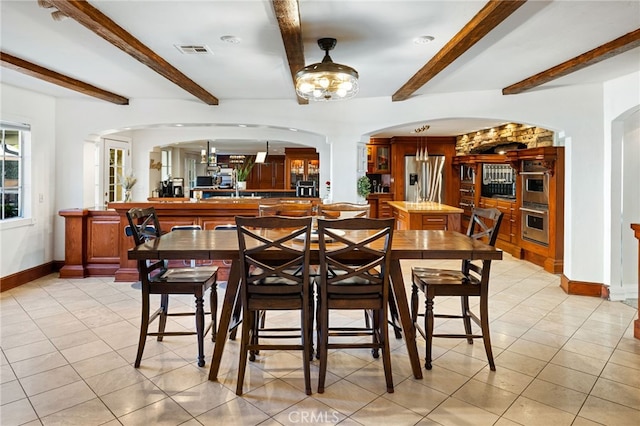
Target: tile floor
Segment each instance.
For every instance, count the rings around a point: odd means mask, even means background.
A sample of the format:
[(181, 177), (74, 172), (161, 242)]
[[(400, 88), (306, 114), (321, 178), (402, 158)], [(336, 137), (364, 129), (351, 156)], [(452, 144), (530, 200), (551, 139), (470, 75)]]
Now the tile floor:
[[(135, 425), (146, 424), (179, 425), (278, 425), (309, 424), (376, 425), (633, 425), (640, 425), (640, 341), (632, 337), (632, 322), (638, 310), (624, 304), (590, 297), (568, 296), (559, 288), (559, 277), (505, 255), (505, 259), (493, 264), (490, 308), (496, 372), (489, 371), (482, 344), (469, 345), (463, 340), (435, 339), (433, 370), (424, 372), (424, 380), (413, 379), (402, 340), (391, 339), (395, 394), (386, 394), (381, 361), (372, 359), (366, 350), (332, 352), (325, 394), (304, 395), (299, 352), (265, 352), (248, 368), (243, 398), (234, 395), (238, 341), (227, 342), (218, 383), (207, 380), (210, 355), (205, 368), (197, 368), (194, 337), (166, 337), (164, 342), (148, 341), (141, 369), (131, 367), (136, 353), (140, 306), (139, 292), (129, 283), (114, 283), (112, 279), (64, 280), (52, 275), (1, 294), (0, 425)], [(458, 308), (458, 300), (436, 299), (436, 307), (439, 311)], [(270, 322), (285, 322), (298, 319), (287, 313), (268, 317)], [(190, 318), (171, 323), (172, 328), (191, 327)], [(173, 307), (191, 304), (190, 298), (172, 299)], [(340, 318), (344, 322), (362, 319), (361, 312)], [(458, 325), (447, 321), (438, 327), (452, 329)], [(424, 340), (418, 339), (419, 353), (424, 356)], [(317, 377), (317, 360), (312, 365), (312, 378)], [(211, 355), (214, 346), (209, 340), (205, 349)], [(408, 262), (402, 266), (406, 274), (412, 264)]]

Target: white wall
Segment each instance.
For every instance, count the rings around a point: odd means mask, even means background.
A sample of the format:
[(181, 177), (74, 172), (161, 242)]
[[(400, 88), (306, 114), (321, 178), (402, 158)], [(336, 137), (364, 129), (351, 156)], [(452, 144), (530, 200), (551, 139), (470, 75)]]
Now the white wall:
[[(302, 131), (285, 137), (281, 131), (277, 138), (316, 147), (321, 154), (321, 181), (332, 180), (333, 200), (356, 200), (355, 180), (357, 176), (357, 142), (369, 140), (366, 135), (376, 130), (405, 123), (426, 122), (436, 119), (466, 117), (492, 118), (537, 125), (565, 134), (567, 165), (565, 235), (565, 275), (571, 280), (605, 282), (605, 269), (610, 262), (605, 254), (605, 241), (610, 237), (602, 225), (609, 200), (605, 198), (605, 173), (603, 136), (605, 132), (603, 87), (599, 85), (538, 90), (515, 96), (504, 96), (498, 91), (470, 92), (421, 96), (402, 102), (391, 102), (390, 98), (355, 99), (342, 103), (324, 103), (301, 106), (293, 101), (221, 101), (220, 106), (208, 106), (196, 101), (168, 100), (137, 100), (126, 106), (117, 106), (98, 101), (62, 99), (57, 101), (55, 131), (58, 150), (57, 157), (72, 166), (57, 169), (56, 182), (57, 193), (55, 210), (72, 207), (93, 206), (93, 199), (79, 187), (87, 167), (79, 147), (97, 137), (132, 127), (140, 129), (131, 132), (133, 167), (139, 177), (146, 176), (151, 147), (175, 141), (214, 138), (202, 125), (208, 123), (226, 124), (239, 123), (273, 126), (283, 129), (296, 128)], [(64, 227), (61, 218), (56, 221), (54, 259), (64, 259)], [(148, 182), (140, 182), (134, 189), (134, 199), (146, 198), (149, 192)], [(193, 123), (200, 127), (150, 128), (156, 124)], [(247, 128), (242, 132), (277, 131), (272, 129), (253, 130)], [(233, 131), (236, 137), (252, 136)], [(216, 127), (216, 132), (232, 127)], [(606, 97), (618, 97), (616, 91)], [(53, 170), (54, 166), (41, 164)], [(85, 182), (85, 187), (93, 182)]]
[(64, 238), (64, 230), (54, 229), (54, 217), (58, 215), (54, 205), (57, 189), (55, 179), (52, 178), (56, 170), (55, 154), (56, 150), (55, 123), (55, 102), (53, 98), (17, 88), (3, 85), (1, 91), (0, 116), (3, 120), (31, 124), (31, 148), (25, 152), (25, 162), (27, 166), (25, 173), (25, 189), (29, 195), (29, 199), (24, 200), (30, 219), (5, 222), (0, 224), (0, 276), (4, 277), (24, 270), (50, 262), (55, 259), (64, 259), (64, 251), (61, 257), (54, 257), (53, 248), (54, 237)]

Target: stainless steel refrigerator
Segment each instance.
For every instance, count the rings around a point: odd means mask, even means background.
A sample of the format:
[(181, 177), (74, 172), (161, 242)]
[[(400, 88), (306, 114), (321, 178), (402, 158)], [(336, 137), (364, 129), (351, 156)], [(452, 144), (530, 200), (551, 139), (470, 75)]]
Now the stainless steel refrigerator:
[(425, 161), (416, 161), (416, 155), (405, 156), (405, 186), (404, 199), (409, 202), (432, 201), (442, 203), (444, 196), (444, 181), (443, 170), (445, 157), (441, 155), (430, 155)]

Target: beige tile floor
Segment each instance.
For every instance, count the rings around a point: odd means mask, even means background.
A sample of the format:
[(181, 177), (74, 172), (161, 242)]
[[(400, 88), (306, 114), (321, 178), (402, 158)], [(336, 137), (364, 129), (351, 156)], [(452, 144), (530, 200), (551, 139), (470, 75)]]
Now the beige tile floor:
[[(1, 294), (0, 423), (4, 425), (200, 425), (282, 425), (307, 424), (378, 425), (616, 425), (640, 425), (640, 341), (632, 337), (632, 322), (638, 311), (622, 303), (593, 298), (567, 295), (559, 288), (559, 277), (506, 255), (504, 260), (493, 263), (490, 304), (493, 346), (498, 371), (489, 371), (482, 344), (467, 345), (466, 341), (435, 339), (433, 370), (424, 372), (424, 380), (413, 379), (402, 340), (391, 339), (395, 394), (386, 394), (381, 361), (372, 359), (367, 350), (335, 351), (330, 356), (326, 393), (307, 396), (303, 391), (299, 352), (263, 352), (248, 369), (243, 397), (234, 395), (238, 341), (228, 341), (218, 383), (206, 380), (213, 343), (206, 342), (207, 366), (199, 369), (195, 363), (196, 348), (193, 336), (165, 338), (164, 342), (148, 341), (141, 368), (134, 369), (140, 308), (139, 291), (129, 283), (114, 283), (112, 278), (67, 280), (51, 275)], [(457, 299), (437, 299), (436, 310), (457, 310)], [(269, 315), (270, 323), (285, 323), (298, 320), (295, 314)], [(172, 299), (172, 307), (191, 307), (189, 297)], [(362, 319), (361, 312), (335, 318), (345, 323)], [(190, 318), (171, 323), (172, 329), (191, 328)], [(437, 324), (440, 329), (460, 329), (452, 321)], [(318, 365), (315, 360), (311, 369), (315, 389)], [(424, 340), (418, 339), (419, 353), (424, 357)], [(407, 262), (402, 268), (407, 274), (412, 263)]]

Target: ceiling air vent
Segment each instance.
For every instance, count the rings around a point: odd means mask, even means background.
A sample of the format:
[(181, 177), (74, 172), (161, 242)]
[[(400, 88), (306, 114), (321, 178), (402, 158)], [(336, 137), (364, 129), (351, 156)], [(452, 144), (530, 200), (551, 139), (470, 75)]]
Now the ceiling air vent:
[(181, 53), (186, 54), (212, 54), (211, 50), (205, 45), (175, 45), (175, 46)]

